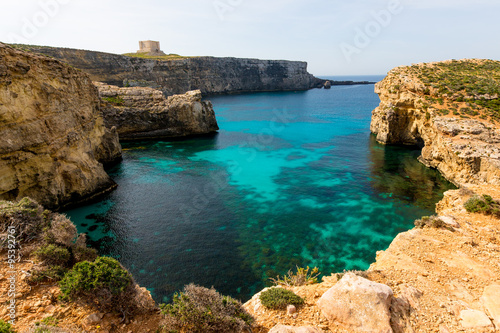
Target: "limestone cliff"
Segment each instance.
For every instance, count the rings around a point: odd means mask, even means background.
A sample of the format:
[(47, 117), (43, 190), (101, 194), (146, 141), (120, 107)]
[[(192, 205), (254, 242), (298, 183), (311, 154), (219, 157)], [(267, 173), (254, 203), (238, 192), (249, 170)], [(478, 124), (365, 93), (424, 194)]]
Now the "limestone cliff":
[(25, 52), (0, 44), (0, 199), (13, 200), (28, 196), (50, 208), (57, 208), (91, 198), (92, 196), (108, 191), (116, 186), (104, 170), (103, 163), (110, 163), (122, 157), (116, 129), (107, 130), (100, 114), (98, 92), (87, 75), (57, 60)]
[(142, 85), (160, 89), (168, 96), (175, 94), (181, 94), (194, 90), (201, 90), (203, 95), (242, 92), (306, 90), (315, 87), (322, 87), (324, 81), (316, 78), (307, 71), (307, 62), (292, 61), (205, 57), (195, 57), (166, 60), (146, 59), (99, 52), (60, 48), (29, 46), (21, 46), (35, 52), (45, 54), (65, 62), (88, 73), (93, 80), (119, 86), (123, 86), (125, 82), (131, 85)]
[(219, 130), (211, 102), (202, 100), (201, 92), (197, 90), (181, 95), (176, 95), (165, 98), (161, 91), (144, 87), (122, 88), (101, 83), (95, 83), (99, 90), (103, 103), (102, 110), (106, 126), (110, 128), (116, 127), (121, 140), (152, 139), (178, 137), (213, 133)]
[(371, 130), (380, 142), (390, 144), (419, 144), (423, 146), (420, 160), (426, 165), (440, 170), (445, 177), (457, 185), (470, 184), (500, 184), (500, 129), (497, 122), (500, 113), (497, 109), (499, 95), (497, 76), (500, 62), (481, 60), (463, 60), (399, 67), (390, 71), (385, 79), (376, 85), (375, 90), (380, 95), (381, 103), (373, 112), (371, 126)]

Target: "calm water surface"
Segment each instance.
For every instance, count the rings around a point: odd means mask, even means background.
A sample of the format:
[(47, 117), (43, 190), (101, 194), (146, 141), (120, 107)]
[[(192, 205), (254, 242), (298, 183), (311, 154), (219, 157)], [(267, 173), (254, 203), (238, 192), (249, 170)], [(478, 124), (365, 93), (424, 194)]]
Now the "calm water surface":
[(371, 85), (334, 87), (330, 90), (314, 90), (303, 92), (264, 93), (212, 97), (221, 131), (214, 137), (165, 142), (144, 142), (124, 144), (124, 161), (110, 171), (119, 188), (101, 202), (66, 212), (81, 231), (89, 235), (91, 245), (99, 249), (101, 254), (116, 257), (131, 271), (137, 282), (151, 290), (156, 301), (168, 302), (172, 294), (191, 282), (210, 287), (244, 300), (265, 286), (267, 279), (297, 266), (318, 266), (324, 274), (352, 269), (366, 269), (374, 259), (376, 251), (385, 249), (397, 233), (411, 228), (415, 219), (432, 213), (443, 192), (453, 187), (435, 171), (427, 169), (417, 162), (418, 150), (405, 147), (389, 147), (377, 144), (369, 131), (371, 112), (380, 102)]

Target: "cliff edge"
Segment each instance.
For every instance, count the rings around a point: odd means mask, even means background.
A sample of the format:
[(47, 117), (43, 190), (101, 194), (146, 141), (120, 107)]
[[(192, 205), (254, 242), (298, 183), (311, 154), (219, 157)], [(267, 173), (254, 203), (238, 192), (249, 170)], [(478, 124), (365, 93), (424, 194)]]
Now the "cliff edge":
[(375, 91), (380, 95), (381, 103), (372, 113), (371, 131), (376, 135), (379, 142), (390, 144), (417, 144), (423, 146), (420, 160), (426, 165), (437, 169), (449, 180), (459, 186), (469, 184), (500, 184), (500, 130), (498, 123), (500, 116), (500, 104), (498, 83), (500, 79), (500, 62), (488, 60), (454, 60), (442, 62), (399, 67), (390, 71), (385, 79), (375, 85)]
[(80, 69), (89, 74), (92, 80), (118, 86), (146, 86), (162, 90), (166, 96), (185, 93), (194, 90), (200, 90), (203, 95), (265, 91), (282, 91), (305, 90), (317, 87), (322, 87), (324, 80), (318, 79), (307, 71), (307, 63), (298, 61), (246, 59), (239, 58), (195, 57), (181, 57), (177, 59), (148, 59), (100, 52), (62, 48), (38, 46), (18, 45), (33, 52), (44, 54), (53, 57)]
[(36, 200), (49, 208), (59, 208), (85, 200), (113, 189), (116, 185), (104, 170), (103, 164), (111, 163), (121, 158), (121, 149), (115, 129), (106, 129), (100, 112), (98, 92), (87, 75), (57, 60), (21, 51), (0, 43), (0, 138), (0, 199), (15, 200), (28, 196)]

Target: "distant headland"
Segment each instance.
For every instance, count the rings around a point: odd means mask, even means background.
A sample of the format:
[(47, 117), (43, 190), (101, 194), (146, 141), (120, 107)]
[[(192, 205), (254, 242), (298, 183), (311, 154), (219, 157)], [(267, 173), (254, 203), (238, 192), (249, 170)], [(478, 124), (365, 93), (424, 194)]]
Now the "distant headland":
[(204, 96), (210, 95), (252, 92), (277, 91), (294, 91), (307, 90), (315, 88), (329, 88), (333, 85), (373, 84), (376, 82), (335, 81), (320, 79), (311, 74), (307, 70), (307, 63), (302, 61), (266, 60), (226, 57), (210, 57), (206, 56), (188, 57), (172, 54), (167, 54), (160, 49), (160, 43), (156, 41), (141, 41), (139, 51), (122, 55), (93, 51), (42, 46), (24, 45), (19, 44), (14, 46), (28, 51), (47, 55), (62, 61), (89, 74), (92, 80), (123, 87), (132, 86), (149, 87), (161, 90), (167, 96), (185, 93), (192, 90), (200, 90)]

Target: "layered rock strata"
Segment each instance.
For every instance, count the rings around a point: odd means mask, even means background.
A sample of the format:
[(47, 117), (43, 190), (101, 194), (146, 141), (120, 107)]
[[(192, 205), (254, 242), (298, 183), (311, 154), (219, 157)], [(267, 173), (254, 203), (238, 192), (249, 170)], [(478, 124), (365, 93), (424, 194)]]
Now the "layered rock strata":
[(104, 170), (103, 164), (111, 163), (121, 158), (121, 148), (118, 141), (118, 135), (115, 129), (106, 129), (103, 119), (100, 113), (98, 92), (87, 75), (57, 60), (25, 52), (0, 44), (0, 199), (14, 200), (27, 196), (31, 197), (49, 208), (58, 208), (83, 201), (113, 189), (116, 185)]
[(45, 54), (65, 62), (88, 73), (93, 80), (123, 87), (124, 82), (131, 85), (145, 85), (158, 88), (168, 96), (176, 94), (182, 94), (192, 90), (200, 90), (204, 95), (211, 94), (220, 94), (240, 92), (305, 90), (322, 86), (325, 81), (316, 78), (307, 71), (307, 63), (298, 61), (244, 59), (240, 58), (190, 57), (169, 60), (159, 59), (148, 59), (98, 52), (61, 48), (30, 46), (22, 46), (34, 52)]
[[(423, 146), (420, 161), (426, 165), (437, 169), (449, 180), (458, 186), (470, 183), (475, 184), (500, 184), (500, 128), (485, 117), (459, 115), (456, 110), (452, 115), (449, 109), (454, 105), (456, 109), (468, 109), (472, 104), (454, 96), (442, 94), (431, 86), (427, 85), (418, 77), (423, 69), (428, 67), (433, 68), (435, 64), (420, 64), (412, 72), (406, 67), (396, 68), (388, 73), (387, 77), (375, 85), (375, 92), (379, 94), (381, 101), (380, 105), (372, 113), (371, 130), (376, 136), (379, 142), (387, 144), (406, 144), (411, 145), (418, 144)], [(484, 96), (468, 96), (473, 101)], [(464, 67), (469, 63), (465, 62)]]
[(129, 88), (122, 88), (101, 83), (95, 83), (99, 90), (100, 95), (103, 101), (102, 110), (106, 126), (110, 128), (116, 127), (121, 140), (157, 139), (164, 138), (181, 137), (213, 133), (219, 130), (211, 102), (202, 100), (202, 95), (199, 90), (180, 95), (176, 95), (166, 98), (161, 91), (150, 88), (139, 87)]

